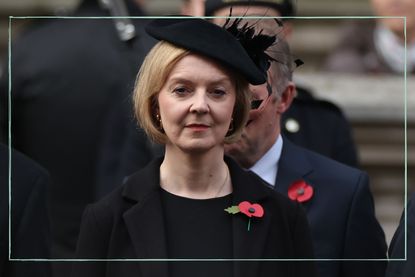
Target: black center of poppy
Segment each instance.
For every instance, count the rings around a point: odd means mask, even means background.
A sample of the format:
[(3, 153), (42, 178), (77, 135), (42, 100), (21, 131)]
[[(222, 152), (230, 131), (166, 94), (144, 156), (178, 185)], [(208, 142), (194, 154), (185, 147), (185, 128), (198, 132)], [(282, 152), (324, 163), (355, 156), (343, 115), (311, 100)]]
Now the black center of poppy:
[(255, 213), (255, 209), (252, 207), (247, 210), (251, 213)]
[(303, 195), (305, 191), (304, 192), (304, 188), (300, 188), (297, 190), (297, 194), (299, 195)]

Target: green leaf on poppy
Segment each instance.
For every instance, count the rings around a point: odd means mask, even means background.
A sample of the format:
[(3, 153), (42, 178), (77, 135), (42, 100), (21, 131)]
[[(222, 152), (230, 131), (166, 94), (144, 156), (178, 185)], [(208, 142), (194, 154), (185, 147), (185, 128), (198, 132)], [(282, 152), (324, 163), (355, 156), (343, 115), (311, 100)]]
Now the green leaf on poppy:
[(238, 206), (233, 206), (226, 208), (225, 211), (231, 214), (236, 214), (240, 212), (240, 210)]

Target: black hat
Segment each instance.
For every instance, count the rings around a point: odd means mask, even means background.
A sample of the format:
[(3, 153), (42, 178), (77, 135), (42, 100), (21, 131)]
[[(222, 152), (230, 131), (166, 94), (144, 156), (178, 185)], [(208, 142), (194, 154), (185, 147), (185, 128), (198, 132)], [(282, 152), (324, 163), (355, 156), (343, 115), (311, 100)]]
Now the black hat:
[(254, 85), (259, 85), (266, 82), (266, 73), (257, 66), (245, 50), (240, 42), (229, 32), (225, 29), (218, 26), (208, 21), (198, 18), (187, 17), (189, 18), (172, 18), (156, 19), (152, 21), (146, 26), (146, 32), (156, 39), (166, 41), (175, 45), (216, 60), (221, 64), (238, 72), (245, 77), (248, 82)]
[(295, 15), (295, 11), (294, 6), (291, 0), (261, 0), (263, 1), (249, 0), (242, 1), (236, 0), (205, 0), (205, 11), (207, 16), (210, 16), (214, 14), (214, 12), (224, 7), (241, 5), (248, 6), (264, 6), (272, 8), (276, 10), (283, 16), (291, 16)]

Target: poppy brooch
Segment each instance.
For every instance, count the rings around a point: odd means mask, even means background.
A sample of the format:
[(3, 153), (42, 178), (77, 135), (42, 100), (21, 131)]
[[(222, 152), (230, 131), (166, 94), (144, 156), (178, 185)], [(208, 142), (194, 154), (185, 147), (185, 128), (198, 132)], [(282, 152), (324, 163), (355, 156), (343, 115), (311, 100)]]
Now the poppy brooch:
[(299, 180), (294, 182), (289, 186), (288, 191), (288, 196), (291, 200), (296, 201), (301, 203), (310, 200), (313, 195), (313, 187), (308, 184), (303, 180)]
[(263, 207), (259, 204), (256, 203), (252, 204), (251, 203), (247, 201), (243, 201), (236, 206), (232, 206), (225, 209), (225, 211), (231, 214), (243, 213), (244, 214), (249, 218), (248, 225), (248, 231), (250, 231), (251, 223), (251, 218), (254, 217), (260, 218), (264, 216), (264, 211)]

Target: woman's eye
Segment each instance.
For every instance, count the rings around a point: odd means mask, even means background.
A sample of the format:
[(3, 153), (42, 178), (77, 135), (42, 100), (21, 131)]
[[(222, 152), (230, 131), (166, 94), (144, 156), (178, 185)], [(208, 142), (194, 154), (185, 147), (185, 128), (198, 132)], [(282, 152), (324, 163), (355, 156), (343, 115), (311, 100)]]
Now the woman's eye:
[(173, 89), (173, 93), (175, 93), (179, 95), (183, 95), (189, 92), (189, 91), (190, 90), (185, 87), (177, 87)]
[(215, 97), (220, 97), (226, 94), (226, 91), (222, 89), (215, 89), (210, 93)]

